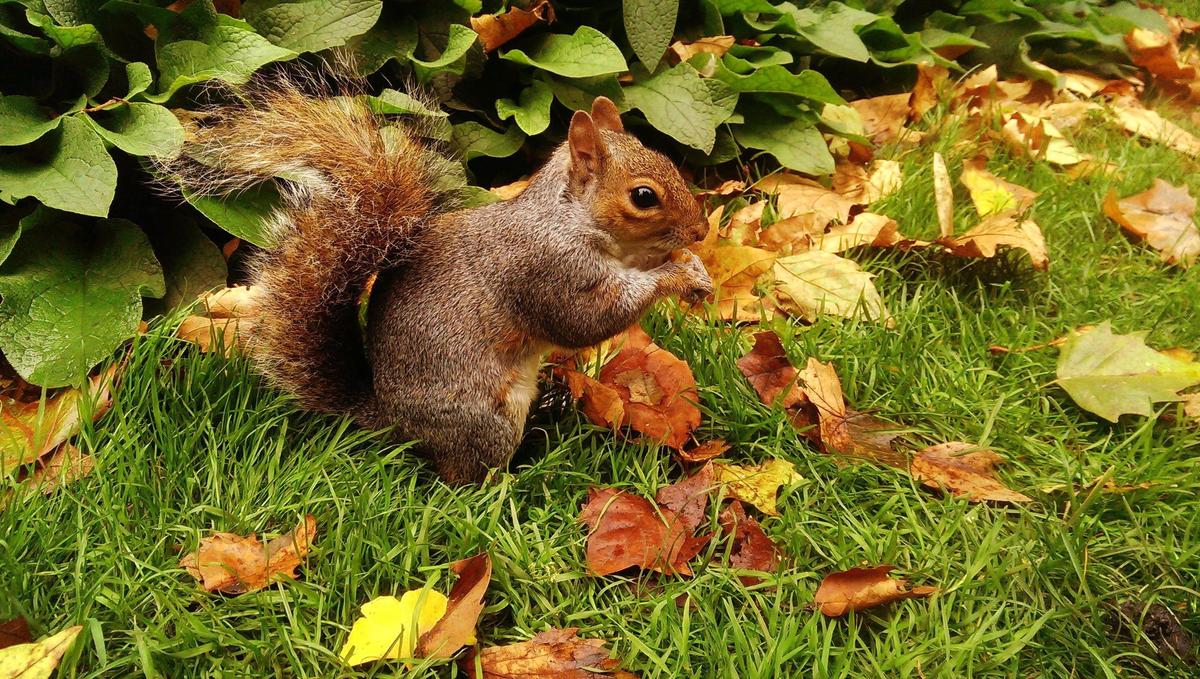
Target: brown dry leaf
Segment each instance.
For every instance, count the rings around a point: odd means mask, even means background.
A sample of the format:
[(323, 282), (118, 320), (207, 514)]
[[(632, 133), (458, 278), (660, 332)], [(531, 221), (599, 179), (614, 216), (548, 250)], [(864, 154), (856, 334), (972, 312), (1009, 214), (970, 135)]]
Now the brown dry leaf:
[(1200, 255), (1200, 232), (1194, 220), (1196, 201), (1190, 194), (1186, 186), (1177, 187), (1161, 179), (1156, 178), (1150, 190), (1118, 200), (1115, 192), (1110, 191), (1104, 202), (1104, 213), (1120, 224), (1126, 231), (1143, 240), (1160, 252), (1163, 261), (1187, 268), (1194, 264)]
[(719, 456), (731, 449), (731, 446), (723, 439), (715, 439), (705, 442), (693, 448), (682, 450), (677, 453), (677, 457), (684, 462), (693, 463), (704, 462)]
[(420, 636), (416, 650), (416, 657), (427, 658), (451, 658), (461, 647), (475, 644), (477, 623), (484, 607), (483, 598), (490, 582), (492, 567), (490, 556), (486, 552), (451, 564), (449, 569), (459, 577), (451, 590), (445, 614), (429, 631)]
[(940, 488), (973, 502), (993, 501), (998, 502), (1030, 502), (1031, 498), (1008, 488), (994, 477), (994, 467), (1005, 460), (990, 449), (982, 449), (971, 444), (959, 442), (950, 442), (927, 447), (914, 456), (910, 469), (913, 478), (932, 488)]
[(873, 162), (869, 170), (858, 164), (842, 161), (836, 165), (832, 181), (834, 191), (853, 201), (863, 204), (868, 204), (892, 195), (901, 188), (903, 181), (902, 169), (899, 161), (878, 159)]
[(245, 353), (254, 328), (254, 321), (242, 318), (213, 318), (193, 315), (185, 318), (181, 323), (176, 333), (179, 338), (198, 345), (203, 354), (221, 350), (227, 357), (239, 352)]
[(1034, 114), (1018, 111), (1008, 117), (1001, 131), (1002, 137), (1014, 151), (1025, 154), (1035, 159), (1061, 166), (1071, 166), (1087, 160), (1086, 156), (1075, 148), (1051, 121)]
[(939, 588), (928, 586), (910, 588), (906, 579), (888, 577), (894, 566), (883, 565), (869, 568), (853, 568), (825, 576), (815, 593), (813, 605), (828, 617), (837, 617), (900, 600), (927, 597), (937, 592)]
[(1190, 393), (1181, 395), (1185, 415), (1195, 421), (1200, 423), (1200, 393)]
[(752, 467), (712, 462), (714, 482), (723, 487), (727, 497), (743, 501), (756, 507), (765, 514), (772, 516), (779, 516), (776, 504), (776, 497), (780, 488), (804, 480), (795, 470), (794, 464), (785, 460), (774, 459)]
[(510, 645), (489, 647), (470, 654), (460, 664), (465, 674), (472, 679), (627, 679), (637, 679), (634, 675), (619, 669), (619, 661), (610, 657), (602, 639), (582, 639), (577, 636), (577, 628), (543, 630), (528, 641)]
[(1169, 35), (1135, 27), (1125, 38), (1133, 63), (1147, 70), (1158, 82), (1161, 86), (1190, 98), (1200, 94), (1200, 90), (1195, 83), (1200, 76), (1200, 69), (1194, 61), (1186, 60), (1181, 56), (1176, 36)]
[(28, 623), (23, 617), (18, 617), (4, 622), (0, 622), (0, 649), (19, 644), (30, 643), (32, 639)]
[(219, 532), (201, 540), (197, 551), (188, 554), (181, 559), (180, 566), (201, 582), (206, 591), (218, 591), (230, 594), (239, 594), (258, 590), (266, 586), (277, 576), (292, 579), (296, 577), (295, 570), (301, 563), (316, 535), (317, 529), (315, 518), (308, 514), (293, 531), (275, 538), (264, 546), (253, 533), (247, 537), (229, 533)]
[(23, 402), (10, 398), (0, 398), (0, 474), (9, 475), (25, 464), (35, 461), (58, 447), (80, 429), (81, 404), (90, 404), (92, 420), (97, 420), (111, 407), (111, 389), (117, 369), (115, 365), (99, 375), (89, 378), (86, 390), (71, 388), (61, 389), (42, 401)]
[(91, 455), (84, 454), (75, 446), (69, 443), (63, 443), (53, 454), (49, 456), (41, 467), (34, 471), (22, 485), (35, 488), (44, 495), (48, 495), (65, 486), (89, 475), (94, 470), (95, 460)]
[(764, 404), (771, 406), (778, 405), (785, 409), (807, 401), (806, 396), (798, 384), (798, 373), (789, 360), (778, 336), (773, 330), (755, 332), (753, 349), (737, 361), (738, 368), (751, 384)]
[[(747, 516), (741, 502), (735, 499), (720, 515), (719, 521), (723, 531), (732, 536), (733, 543), (731, 548), (729, 564), (731, 568), (758, 571), (766, 573), (775, 573), (781, 561), (781, 553), (777, 545), (766, 535), (761, 526), (753, 517)], [(745, 585), (750, 586), (759, 582), (760, 578), (753, 576), (740, 576), (739, 580)]]
[[(800, 377), (803, 390), (816, 411), (814, 434), (808, 434), (825, 452), (864, 459), (899, 468), (906, 466), (907, 460), (893, 450), (891, 444), (897, 435), (894, 426), (870, 415), (847, 408), (840, 381), (833, 366), (810, 357)], [(800, 428), (813, 426), (814, 420), (810, 415), (793, 418), (793, 425)]]
[(694, 533), (704, 521), (707, 508), (708, 498), (715, 482), (713, 463), (705, 465), (695, 473), (676, 482), (658, 489), (655, 500), (660, 506), (676, 514), (679, 518), (682, 526), (688, 531)]
[(676, 41), (670, 45), (670, 51), (679, 62), (687, 61), (697, 54), (711, 54), (717, 57), (723, 56), (735, 42), (735, 37), (726, 35), (701, 38), (693, 42)]
[(898, 138), (910, 113), (910, 93), (901, 93), (851, 101), (850, 106), (860, 115), (868, 138), (875, 144), (883, 144)]
[(555, 14), (549, 0), (535, 0), (528, 8), (510, 7), (507, 11), (497, 15), (486, 14), (470, 18), (471, 27), (478, 35), (485, 52), (492, 52), (539, 22), (552, 23), (555, 19)]
[(584, 373), (564, 368), (560, 368), (555, 371), (563, 375), (574, 398), (580, 402), (581, 409), (588, 420), (595, 424), (616, 430), (624, 421), (624, 404), (618, 392)]
[(1124, 129), (1129, 133), (1159, 142), (1179, 152), (1192, 157), (1200, 157), (1200, 139), (1172, 122), (1165, 119), (1157, 113), (1146, 108), (1136, 99), (1124, 98), (1112, 104), (1111, 109)]
[(878, 247), (891, 247), (908, 240), (899, 231), (896, 221), (884, 215), (867, 212), (856, 214), (851, 222), (830, 227), (815, 237), (811, 248), (831, 253), (840, 253), (855, 247), (867, 245)]
[[(622, 348), (600, 371), (599, 382), (615, 391), (623, 402), (623, 424), (635, 431), (672, 448), (681, 449), (701, 420), (701, 414), (696, 404), (698, 400), (697, 386), (690, 367), (686, 362), (653, 343), (641, 327), (636, 325), (626, 331)], [(640, 383), (634, 381), (631, 372), (645, 377)]]
[(978, 214), (985, 218), (995, 214), (1024, 213), (1032, 206), (1038, 194), (1026, 188), (1007, 181), (991, 173), (986, 170), (986, 159), (979, 157), (971, 160), (964, 160), (960, 180), (967, 188)]
[(618, 572), (636, 566), (666, 574), (691, 575), (692, 571), (687, 564), (710, 539), (710, 535), (697, 537), (688, 529), (679, 515), (644, 498), (611, 488), (589, 490), (588, 501), (582, 509), (578, 520), (589, 527), (585, 559), (592, 575), (602, 576)]
[(509, 200), (518, 196), (527, 188), (530, 183), (528, 179), (523, 179), (504, 185), (490, 188), (488, 191), (497, 196), (502, 200)]
[[(783, 220), (799, 215), (813, 214), (828, 223), (833, 222), (848, 222), (853, 211), (861, 203), (822, 186), (792, 175), (776, 174), (762, 180), (755, 184), (755, 188), (768, 194), (775, 194), (777, 218)], [(760, 217), (762, 208), (758, 207)]]
[(925, 64), (917, 64), (918, 75), (917, 81), (911, 94), (910, 105), (911, 115), (914, 120), (921, 118), (930, 110), (937, 106), (942, 97), (942, 93), (949, 79), (949, 71), (945, 66)]
[(949, 173), (943, 157), (940, 153), (934, 152), (932, 161), (934, 194), (936, 203), (936, 211), (940, 236), (945, 237), (953, 236), (954, 231), (954, 203), (953, 190)]
[(995, 214), (983, 220), (980, 224), (961, 235), (937, 240), (953, 255), (972, 258), (993, 258), (1000, 246), (1022, 249), (1029, 255), (1033, 267), (1040, 271), (1047, 270), (1049, 262), (1046, 245), (1041, 231), (1037, 224), (1031, 220), (1020, 221), (1008, 214)]
[(234, 286), (205, 293), (200, 296), (200, 308), (204, 310), (205, 315), (214, 318), (248, 318), (256, 316), (259, 310), (259, 290), (251, 286)]

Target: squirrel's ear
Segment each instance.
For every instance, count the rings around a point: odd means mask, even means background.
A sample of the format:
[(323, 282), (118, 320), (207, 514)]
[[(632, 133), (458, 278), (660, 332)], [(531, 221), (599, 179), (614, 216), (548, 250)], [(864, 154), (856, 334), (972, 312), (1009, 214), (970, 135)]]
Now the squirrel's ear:
[(596, 124), (590, 115), (583, 111), (576, 111), (571, 120), (568, 135), (568, 142), (571, 160), (570, 174), (575, 179), (585, 181), (598, 173), (607, 153)]
[(600, 129), (618, 132), (624, 132), (623, 124), (621, 120), (619, 111), (613, 102), (606, 97), (600, 96), (595, 99), (592, 105), (591, 115), (597, 125)]

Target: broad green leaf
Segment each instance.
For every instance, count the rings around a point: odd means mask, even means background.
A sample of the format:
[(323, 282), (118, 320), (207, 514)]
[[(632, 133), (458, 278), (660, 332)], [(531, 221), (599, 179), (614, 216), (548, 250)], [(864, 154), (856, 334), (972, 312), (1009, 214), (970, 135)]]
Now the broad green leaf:
[(21, 220), (15, 211), (4, 211), (0, 213), (0, 265), (4, 262), (10, 254), (21, 234)]
[(373, 112), (381, 114), (402, 114), (444, 118), (449, 114), (439, 108), (431, 108), (424, 102), (406, 93), (392, 89), (385, 89), (377, 96), (366, 96), (367, 104)]
[(0, 7), (0, 43), (6, 42), (10, 45), (28, 54), (43, 55), (49, 55), (52, 45), (49, 41), (25, 32), (28, 23), (22, 14), (17, 13), (15, 7), (11, 8), (12, 12), (6, 15), (5, 8)]
[(149, 66), (141, 62), (131, 62), (126, 65), (126, 78), (128, 85), (128, 90), (125, 98), (128, 100), (145, 91), (151, 86), (153, 79)]
[(184, 198), (207, 218), (226, 231), (235, 236), (260, 247), (270, 247), (273, 243), (273, 234), (266, 228), (266, 221), (282, 204), (274, 181), (266, 181), (253, 187), (237, 193), (222, 197), (200, 196), (183, 191)]
[(147, 232), (165, 276), (165, 293), (163, 301), (167, 311), (194, 302), (200, 294), (212, 289), (225, 286), (228, 272), (225, 260), (219, 247), (198, 228), (190, 218), (148, 228)]
[(730, 70), (739, 74), (746, 74), (756, 69), (768, 66), (781, 66), (791, 64), (794, 60), (791, 53), (778, 47), (760, 46), (746, 46), (734, 44), (722, 58), (725, 66)]
[(144, 233), (133, 223), (119, 219), (102, 219), (89, 224), (63, 213), (41, 209), (22, 223), (23, 235), (0, 270), (0, 349), (20, 375), (32, 383), (48, 387), (77, 383), (94, 366), (135, 333), (142, 314), (142, 296), (160, 297), (165, 293), (162, 272)]
[(481, 156), (500, 158), (507, 157), (518, 151), (526, 138), (515, 125), (511, 126), (502, 134), (475, 122), (468, 121), (453, 126), (453, 144), (465, 160)]
[(820, 132), (802, 121), (779, 118), (772, 120), (751, 120), (746, 124), (734, 127), (734, 136), (742, 146), (768, 151), (785, 167), (808, 175), (828, 175), (834, 171), (834, 160)]
[(544, 131), (550, 124), (550, 111), (554, 96), (550, 86), (541, 81), (535, 80), (519, 94), (519, 102), (514, 102), (510, 99), (501, 99), (496, 102), (497, 113), (503, 121), (514, 117), (518, 126), (528, 135), (537, 135)]
[(411, 58), (418, 42), (417, 22), (410, 16), (402, 13), (397, 15), (391, 4), (385, 4), (380, 18), (370, 30), (363, 34), (350, 38), (343, 49), (348, 54), (351, 68), (361, 78), (376, 72), (392, 59), (405, 63)]
[(724, 15), (732, 15), (747, 12), (770, 13), (778, 13), (781, 11), (771, 3), (766, 0), (711, 0), (713, 5)]
[(16, 153), (0, 156), (0, 197), (11, 202), (31, 195), (47, 206), (93, 216), (106, 216), (115, 191), (117, 169), (103, 142), (87, 122), (74, 116), (62, 117), (60, 128)]
[(127, 153), (138, 156), (171, 157), (176, 154), (183, 144), (184, 130), (175, 116), (166, 108), (157, 104), (135, 102), (97, 113), (92, 117), (85, 117), (100, 136)]
[(436, 70), (450, 65), (456, 62), (464, 56), (475, 42), (478, 36), (475, 32), (468, 27), (458, 24), (451, 24), (449, 28), (448, 41), (446, 46), (438, 58), (428, 61), (411, 56), (411, 61), (429, 70)]
[(92, 23), (101, 16), (100, 10), (105, 0), (42, 0), (41, 5), (50, 16), (59, 24), (65, 26), (75, 26)]
[(623, 0), (623, 16), (624, 26), (629, 43), (640, 61), (652, 72), (656, 69), (674, 34), (679, 8), (679, 0)]
[(570, 78), (583, 78), (621, 72), (627, 70), (627, 64), (619, 49), (609, 38), (599, 31), (588, 26), (582, 26), (573, 34), (547, 34), (540, 37), (528, 51), (514, 49), (501, 53), (501, 58)]
[(628, 110), (625, 100), (624, 91), (615, 75), (608, 75), (589, 78), (569, 79), (544, 75), (545, 80), (560, 103), (573, 110), (589, 110), (595, 98), (603, 95), (611, 100), (623, 111)]
[(1200, 364), (1175, 358), (1149, 348), (1144, 341), (1144, 332), (1125, 335), (1113, 334), (1110, 322), (1106, 321), (1090, 331), (1072, 335), (1062, 347), (1057, 366), (1057, 382), (1079, 406), (1115, 423), (1122, 414), (1153, 416), (1153, 403), (1179, 400), (1178, 391), (1200, 383)]
[(723, 65), (719, 65), (713, 76), (735, 92), (777, 93), (793, 95), (830, 104), (845, 104), (844, 99), (838, 95), (822, 74), (812, 70), (804, 70), (797, 74), (792, 73), (782, 66), (772, 65), (756, 69), (746, 75), (740, 75), (730, 70)]
[(43, 33), (64, 51), (83, 45), (94, 45), (103, 46), (104, 42), (100, 32), (91, 24), (70, 25), (66, 26), (58, 25), (50, 16), (30, 10), (26, 12), (26, 19), (33, 25), (42, 29)]
[(30, 143), (58, 127), (60, 120), (57, 116), (52, 117), (38, 105), (34, 98), (16, 95), (5, 96), (0, 94), (0, 146), (18, 146)]
[(254, 31), (246, 22), (215, 12), (210, 0), (196, 0), (179, 15), (189, 26), (188, 30), (180, 29), (170, 33), (181, 33), (179, 39), (163, 30), (156, 42), (161, 92), (144, 97), (159, 104), (165, 102), (181, 87), (215, 79), (234, 84), (244, 83), (260, 67), (271, 62), (289, 60), (298, 55), (294, 52), (274, 45)]
[(866, 46), (857, 34), (856, 29), (871, 23), (879, 18), (877, 15), (849, 7), (842, 3), (834, 1), (819, 9), (787, 7), (787, 14), (794, 22), (797, 33), (822, 50), (832, 55), (860, 62), (866, 62), (870, 55)]
[(88, 97), (96, 97), (108, 81), (111, 73), (109, 56), (96, 44), (85, 44), (64, 51), (53, 59), (55, 71), (61, 74), (62, 79), (72, 82), (72, 90)]
[(382, 0), (247, 0), (242, 6), (242, 17), (271, 43), (295, 52), (312, 52), (345, 44), (348, 39), (365, 33), (378, 21), (382, 8)]
[(684, 62), (625, 88), (626, 100), (630, 107), (639, 109), (654, 127), (682, 143), (707, 153), (713, 149), (717, 127), (732, 115), (736, 99), (728, 96), (715, 97), (709, 83), (689, 64)]
[(774, 273), (777, 284), (776, 293), (781, 308), (810, 320), (825, 315), (889, 322), (891, 318), (871, 280), (873, 276), (863, 271), (853, 262), (835, 254), (819, 250), (811, 250), (799, 254), (775, 259)]

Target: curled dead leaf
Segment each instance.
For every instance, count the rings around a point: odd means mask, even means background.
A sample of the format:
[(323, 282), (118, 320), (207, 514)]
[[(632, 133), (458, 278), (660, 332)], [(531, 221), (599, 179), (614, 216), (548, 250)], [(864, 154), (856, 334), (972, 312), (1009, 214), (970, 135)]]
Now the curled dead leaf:
[(476, 644), (476, 625), (484, 607), (483, 597), (490, 583), (492, 568), (490, 556), (485, 552), (472, 557), (452, 563), (449, 569), (459, 577), (450, 593), (445, 614), (431, 629), (420, 636), (416, 649), (417, 658), (450, 658), (462, 647)]
[(644, 498), (610, 488), (589, 490), (589, 497), (579, 516), (579, 521), (589, 528), (586, 551), (586, 559), (589, 571), (596, 576), (609, 575), (635, 566), (670, 575), (675, 574), (689, 576), (692, 572), (687, 562), (697, 555), (712, 536), (708, 535), (696, 537), (677, 513), (652, 503)]
[(1196, 201), (1190, 194), (1186, 186), (1177, 187), (1157, 177), (1150, 190), (1118, 200), (1115, 192), (1110, 191), (1104, 202), (1105, 214), (1121, 225), (1127, 232), (1145, 241), (1159, 252), (1163, 261), (1179, 265), (1185, 268), (1190, 267), (1200, 256), (1200, 231), (1195, 222)]
[(1195, 158), (1200, 156), (1200, 139), (1157, 113), (1145, 108), (1139, 101), (1128, 96), (1111, 104), (1111, 110), (1123, 128), (1131, 134), (1159, 142), (1181, 153)]
[(777, 405), (785, 409), (806, 401), (806, 396), (798, 384), (798, 373), (789, 360), (778, 336), (774, 331), (767, 330), (755, 333), (753, 349), (737, 361), (738, 368), (751, 384), (764, 404), (771, 406)]
[(954, 205), (953, 190), (947, 166), (941, 154), (935, 151), (932, 159), (934, 193), (936, 204), (936, 210), (939, 228), (939, 232), (942, 237), (947, 237), (952, 235), (954, 231)]
[[(782, 558), (780, 549), (766, 534), (759, 523), (754, 518), (747, 515), (740, 501), (734, 500), (721, 513), (719, 521), (723, 531), (732, 537), (732, 542), (729, 561), (730, 568), (773, 573), (777, 570)], [(760, 577), (744, 575), (738, 578), (745, 585), (750, 586), (759, 583)]]
[(504, 646), (489, 647), (472, 653), (461, 662), (462, 670), (473, 679), (516, 679), (520, 678), (571, 679), (637, 679), (634, 675), (619, 669), (619, 661), (610, 657), (602, 639), (582, 639), (577, 636), (577, 628), (547, 630), (539, 633), (528, 641)]
[(1000, 178), (986, 170), (986, 160), (981, 157), (963, 161), (963, 169), (960, 180), (967, 188), (978, 215), (985, 218), (995, 214), (1023, 213), (1031, 207), (1038, 194), (1026, 188)]
[(677, 457), (684, 462), (693, 463), (703, 462), (719, 456), (728, 451), (731, 447), (724, 439), (714, 439), (705, 442), (695, 447), (678, 451)]
[(113, 365), (103, 373), (89, 378), (85, 389), (68, 388), (57, 391), (44, 400), (25, 402), (10, 398), (0, 398), (0, 475), (11, 475), (22, 466), (35, 461), (58, 447), (80, 430), (82, 414), (90, 414), (93, 421), (98, 420), (111, 406), (111, 389), (119, 366)]
[(914, 456), (910, 469), (913, 478), (932, 488), (939, 488), (973, 502), (1031, 502), (1032, 498), (1008, 488), (994, 477), (994, 468), (1005, 460), (993, 451), (962, 442), (949, 442), (927, 447)]
[(1008, 214), (994, 214), (984, 219), (980, 224), (963, 234), (939, 239), (938, 243), (944, 246), (951, 255), (972, 258), (990, 258), (995, 257), (1000, 247), (1005, 247), (1021, 249), (1027, 253), (1034, 268), (1040, 271), (1047, 270), (1049, 263), (1047, 248), (1040, 228), (1033, 220), (1019, 220)]
[(534, 0), (528, 8), (512, 7), (499, 14), (486, 14), (470, 18), (471, 27), (478, 35), (485, 52), (491, 52), (515, 38), (531, 27), (541, 22), (552, 23), (555, 19), (554, 9), (548, 0)]
[(850, 105), (860, 116), (868, 138), (875, 144), (883, 144), (900, 137), (910, 113), (910, 93), (901, 93), (851, 101)]
[(692, 42), (676, 41), (670, 45), (670, 52), (678, 62), (687, 61), (697, 54), (711, 54), (718, 58), (722, 56), (735, 44), (735, 37), (727, 35), (721, 35), (702, 38)]
[(317, 529), (315, 518), (308, 514), (293, 531), (275, 538), (264, 546), (253, 533), (248, 537), (229, 533), (219, 532), (202, 539), (197, 550), (184, 556), (179, 565), (199, 581), (206, 591), (218, 591), (230, 594), (238, 594), (255, 591), (268, 585), (277, 576), (289, 579), (296, 578), (295, 570), (301, 563), (316, 535)]
[(868, 568), (855, 568), (830, 574), (823, 579), (814, 596), (814, 605), (826, 617), (837, 617), (900, 600), (927, 597), (937, 592), (939, 588), (928, 586), (910, 588), (907, 579), (888, 577), (894, 566), (882, 565)]

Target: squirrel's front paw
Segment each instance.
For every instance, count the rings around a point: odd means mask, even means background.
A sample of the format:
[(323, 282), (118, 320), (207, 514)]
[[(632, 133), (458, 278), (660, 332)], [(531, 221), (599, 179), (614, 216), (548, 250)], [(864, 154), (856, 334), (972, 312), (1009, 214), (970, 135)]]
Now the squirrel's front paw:
[(682, 300), (692, 304), (697, 304), (712, 294), (713, 290), (713, 283), (704, 265), (698, 256), (688, 250), (689, 257), (677, 259), (675, 263), (680, 267), (681, 274), (681, 285), (678, 292)]

